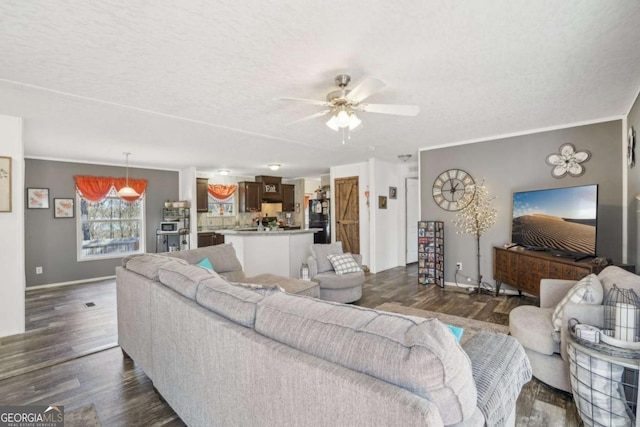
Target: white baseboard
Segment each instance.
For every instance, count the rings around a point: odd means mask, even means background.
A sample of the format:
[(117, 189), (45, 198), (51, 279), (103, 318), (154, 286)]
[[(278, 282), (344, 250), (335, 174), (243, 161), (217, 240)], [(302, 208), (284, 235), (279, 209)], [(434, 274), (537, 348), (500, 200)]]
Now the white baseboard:
[(98, 282), (113, 279), (115, 278), (115, 274), (111, 276), (107, 276), (87, 279), (78, 280), (72, 281), (41, 285), (33, 286), (27, 286), (25, 290), (33, 290), (50, 288), (73, 285), (77, 284)]

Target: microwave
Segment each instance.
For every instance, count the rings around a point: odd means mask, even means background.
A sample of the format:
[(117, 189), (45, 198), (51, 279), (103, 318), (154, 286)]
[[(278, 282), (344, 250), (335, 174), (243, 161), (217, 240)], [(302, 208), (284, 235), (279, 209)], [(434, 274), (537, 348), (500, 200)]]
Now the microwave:
[(160, 225), (160, 229), (159, 231), (166, 233), (177, 233), (182, 226), (182, 223), (177, 221), (172, 221), (168, 222), (161, 222)]

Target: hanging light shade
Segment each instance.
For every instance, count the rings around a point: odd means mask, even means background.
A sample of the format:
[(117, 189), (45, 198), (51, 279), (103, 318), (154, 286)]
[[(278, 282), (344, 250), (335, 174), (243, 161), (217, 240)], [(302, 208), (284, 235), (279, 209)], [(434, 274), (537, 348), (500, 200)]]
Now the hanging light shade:
[(126, 156), (126, 185), (120, 189), (117, 193), (119, 197), (137, 197), (141, 195), (134, 190), (134, 189), (129, 186), (128, 177), (128, 158), (131, 153), (127, 152), (122, 153)]

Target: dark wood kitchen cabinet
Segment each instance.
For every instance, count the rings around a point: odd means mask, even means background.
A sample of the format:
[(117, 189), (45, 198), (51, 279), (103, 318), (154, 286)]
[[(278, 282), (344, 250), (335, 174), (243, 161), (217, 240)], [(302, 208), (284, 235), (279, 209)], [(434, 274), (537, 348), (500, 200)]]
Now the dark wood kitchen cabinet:
[(213, 232), (207, 232), (203, 233), (198, 233), (198, 247), (214, 246), (217, 245), (224, 244), (224, 235)]
[(295, 212), (295, 185), (287, 184), (281, 184), (283, 196), (282, 209), (283, 212)]
[(239, 206), (239, 212), (257, 212), (261, 211), (262, 206), (261, 191), (262, 183), (258, 182), (238, 182)]
[(197, 212), (208, 212), (208, 178), (197, 178), (196, 189)]

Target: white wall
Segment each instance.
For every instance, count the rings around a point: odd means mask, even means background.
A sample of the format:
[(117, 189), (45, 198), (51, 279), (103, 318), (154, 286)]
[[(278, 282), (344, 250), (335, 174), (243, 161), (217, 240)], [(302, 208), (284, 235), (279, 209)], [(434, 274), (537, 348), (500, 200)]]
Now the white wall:
[[(336, 229), (335, 218), (335, 193), (334, 183), (336, 178), (340, 178), (356, 176), (359, 178), (359, 211), (360, 225), (359, 229), (360, 237), (360, 253), (362, 257), (364, 265), (370, 266), (371, 259), (370, 254), (369, 209), (366, 203), (365, 191), (369, 189), (369, 162), (360, 163), (333, 167), (330, 169), (331, 203), (331, 213), (332, 241), (335, 242)], [(372, 195), (370, 198), (371, 209), (375, 208)]]
[[(404, 265), (405, 253), (404, 238), (405, 230), (405, 220), (404, 179), (401, 175), (401, 166), (396, 163), (391, 163), (377, 159), (370, 159), (369, 165), (371, 188), (371, 207), (370, 244), (372, 261), (370, 266), (371, 272), (375, 273), (399, 266)], [(379, 209), (379, 196), (387, 196), (387, 209)], [(389, 193), (390, 187), (397, 187), (397, 199), (389, 199)]]
[(0, 235), (2, 236), (0, 248), (0, 267), (2, 271), (2, 284), (0, 288), (0, 337), (21, 333), (25, 331), (25, 268), (24, 237), (24, 147), (22, 139), (22, 118), (0, 115), (0, 155), (12, 157), (12, 213), (0, 213)]

